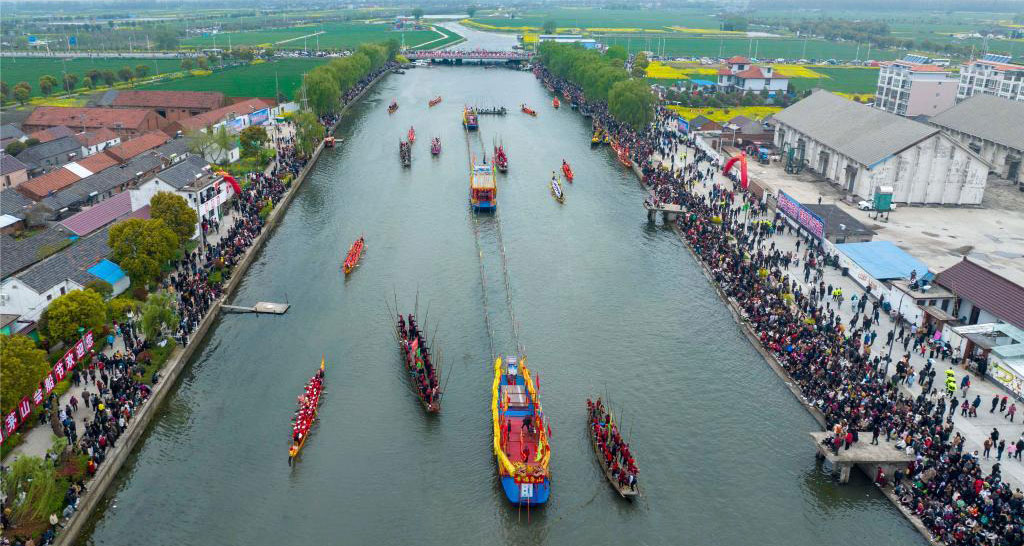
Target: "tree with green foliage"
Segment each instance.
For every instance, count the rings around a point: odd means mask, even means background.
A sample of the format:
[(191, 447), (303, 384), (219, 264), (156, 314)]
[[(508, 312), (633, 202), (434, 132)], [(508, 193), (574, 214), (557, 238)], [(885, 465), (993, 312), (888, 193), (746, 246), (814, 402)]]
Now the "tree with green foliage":
[(5, 415), (12, 410), (23, 397), (32, 393), (50, 369), (46, 352), (38, 348), (32, 339), (23, 335), (0, 336), (0, 376), (4, 377), (0, 384), (0, 409)]
[(113, 86), (117, 79), (117, 77), (114, 71), (110, 69), (106, 69), (101, 71), (101, 76), (103, 81), (105, 85), (109, 87)]
[(312, 110), (319, 116), (337, 111), (340, 105), (341, 92), (337, 81), (329, 67), (322, 66), (314, 69), (307, 74), (304, 83), (306, 97)]
[(138, 308), (138, 302), (130, 297), (119, 297), (111, 299), (107, 302), (108, 306), (108, 319), (115, 321), (122, 321), (126, 320), (129, 313), (133, 314)]
[(543, 30), (545, 34), (554, 34), (557, 29), (557, 24), (554, 20), (549, 20), (543, 23)]
[(188, 71), (192, 69), (194, 65), (194, 61), (190, 58), (185, 57), (181, 61), (181, 67), (184, 71)]
[(424, 10), (420, 7), (417, 7), (412, 10), (412, 16), (418, 21), (422, 18), (424, 14)]
[(196, 59), (196, 64), (199, 69), (204, 70), (208, 70), (210, 63), (209, 59), (205, 56), (201, 56)]
[(117, 71), (117, 75), (120, 80), (126, 82), (131, 82), (134, 76), (134, 72), (132, 70), (130, 66), (124, 66)]
[(64, 73), (63, 79), (62, 86), (65, 92), (69, 93), (75, 89), (78, 83), (79, 78), (76, 74), (68, 73)]
[(54, 76), (50, 75), (44, 75), (39, 78), (39, 88), (41, 93), (45, 96), (49, 96), (54, 88), (59, 84), (58, 80)]
[(264, 146), (270, 139), (264, 127), (256, 125), (251, 125), (243, 129), (239, 134), (239, 139), (241, 150), (241, 155), (245, 157), (252, 157), (257, 155)]
[(90, 69), (85, 73), (85, 77), (90, 79), (95, 83), (93, 84), (98, 84), (102, 79), (101, 71), (97, 69)]
[(141, 326), (146, 339), (157, 341), (165, 330), (173, 328), (179, 320), (173, 297), (167, 293), (162, 291), (150, 294), (141, 307)]
[(31, 87), (29, 83), (25, 81), (21, 81), (14, 86), (13, 94), (15, 99), (22, 105), (23, 105), (27, 102), (31, 95)]
[(0, 98), (5, 101), (8, 100), (11, 91), (6, 81), (0, 81)]
[(144, 79), (148, 75), (150, 71), (150, 67), (146, 65), (140, 64), (135, 67), (135, 74), (138, 79)]
[(365, 55), (370, 61), (370, 68), (368, 72), (375, 70), (381, 67), (390, 60), (385, 46), (377, 44), (362, 44), (357, 48), (356, 53)]
[(188, 241), (196, 232), (196, 227), (198, 220), (198, 213), (190, 207), (182, 196), (169, 192), (157, 192), (150, 201), (150, 218), (161, 220), (176, 234), (180, 242)]
[(620, 60), (624, 62), (628, 59), (628, 53), (625, 47), (618, 45), (611, 45), (605, 53), (605, 56), (611, 59), (616, 59)]
[(82, 83), (85, 87), (90, 90), (94, 89), (95, 85), (95, 80), (87, 76), (83, 79)]
[(48, 516), (61, 510), (67, 482), (59, 482), (56, 472), (56, 467), (53, 461), (30, 455), (21, 455), (11, 465), (9, 471), (2, 476), (2, 487), (6, 498), (12, 500), (11, 509), (11, 518), (14, 528), (25, 527), (45, 528)]
[(168, 51), (172, 51), (178, 49), (179, 45), (179, 39), (176, 31), (168, 27), (159, 27), (154, 32), (150, 33), (150, 37), (152, 37), (158, 49)]
[(629, 78), (621, 59), (611, 58), (593, 50), (587, 50), (575, 45), (546, 42), (541, 44), (539, 49), (542, 62), (552, 73), (570, 80), (580, 85), (589, 100), (606, 101), (608, 97), (608, 92), (615, 83)]
[(101, 279), (96, 279), (89, 282), (85, 285), (85, 290), (91, 290), (101, 295), (105, 300), (111, 297), (113, 293), (113, 286), (108, 282)]
[(609, 113), (620, 121), (628, 124), (639, 131), (644, 128), (653, 121), (655, 108), (657, 101), (648, 84), (643, 79), (630, 79), (615, 83), (609, 92), (608, 105)]
[(116, 223), (110, 230), (108, 236), (108, 244), (111, 248), (113, 261), (119, 264), (132, 281), (141, 285), (147, 285), (158, 277), (163, 266), (173, 258), (179, 245), (179, 240), (175, 232), (160, 219), (129, 219)]
[(80, 328), (88, 329), (99, 329), (105, 324), (107, 308), (102, 295), (92, 290), (73, 290), (51, 301), (45, 312), (47, 316), (47, 338), (52, 341), (63, 341), (68, 342), (80, 337)]
[(723, 20), (721, 24), (721, 30), (728, 31), (746, 31), (748, 27), (748, 22), (746, 18), (741, 16), (730, 16)]
[(294, 116), (294, 122), (296, 126), (296, 150), (305, 156), (309, 156), (323, 138), (325, 133), (325, 128), (320, 122), (318, 117), (311, 112), (300, 112)]
[(9, 155), (14, 156), (18, 155), (28, 147), (24, 142), (18, 140), (14, 140), (6, 146), (5, 150)]

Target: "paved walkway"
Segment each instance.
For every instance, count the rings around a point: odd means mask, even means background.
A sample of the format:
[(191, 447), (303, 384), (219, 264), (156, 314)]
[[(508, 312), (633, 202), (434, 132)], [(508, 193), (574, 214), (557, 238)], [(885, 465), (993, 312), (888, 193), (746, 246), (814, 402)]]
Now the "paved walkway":
[[(1024, 436), (1024, 406), (1017, 400), (1018, 412), (1014, 422), (1009, 422), (1008, 413), (990, 412), (992, 398), (997, 395), (1001, 397), (1010, 394), (993, 382), (935, 356), (936, 373), (934, 387), (943, 392), (945, 371), (952, 368), (956, 377), (958, 403), (962, 403), (966, 397), (958, 387), (964, 375), (970, 374), (971, 385), (967, 393), (967, 401), (973, 401), (976, 395), (980, 395), (982, 403), (975, 418), (961, 417), (959, 407), (954, 414), (955, 431), (966, 438), (964, 450), (983, 452), (983, 443), (994, 428), (998, 429), (1000, 439), (1005, 439), (1008, 444)], [(823, 283), (842, 289), (845, 298), (839, 308), (839, 313), (847, 326), (854, 313), (855, 305), (850, 299), (854, 294), (859, 298), (865, 297), (865, 291), (854, 283), (851, 277), (844, 277), (839, 269), (825, 267)], [(786, 233), (776, 233), (766, 244), (773, 243), (784, 252), (793, 251), (802, 259), (799, 266), (791, 264), (789, 270), (791, 276), (809, 293), (811, 285), (803, 282), (803, 250), (807, 248), (806, 242), (801, 242), (800, 251), (796, 252), (798, 238), (786, 229)], [(877, 338), (872, 347), (872, 355), (885, 356), (890, 351), (886, 341), (888, 333), (894, 330), (894, 322), (888, 315), (880, 310), (880, 319), (871, 329), (877, 333)], [(1024, 488), (1024, 462), (1015, 460), (1011, 461), (1004, 451), (1001, 467), (1003, 480), (1015, 487)], [(903, 343), (894, 340), (895, 345), (892, 349), (892, 363), (889, 367), (890, 378), (895, 372), (896, 364), (907, 350), (903, 350)], [(909, 360), (918, 377), (927, 360), (927, 351), (923, 357), (915, 351)], [(981, 457), (982, 467), (988, 472), (996, 461), (997, 449), (993, 447), (990, 458)], [(694, 155), (693, 150), (681, 146), (676, 161), (677, 166), (684, 164), (684, 154), (692, 161)], [(693, 191), (705, 194), (710, 193), (712, 182), (706, 181), (694, 186)], [(904, 391), (916, 397), (922, 391), (916, 380), (912, 386), (901, 386)], [(715, 181), (727, 188), (733, 187), (733, 183), (716, 170)], [(831, 307), (835, 309), (835, 302), (825, 298)], [(869, 302), (866, 311), (870, 312), (871, 306)], [(895, 327), (897, 336), (900, 328)], [(1016, 402), (1011, 395), (1010, 402)], [(701, 167), (708, 167), (705, 162)], [(884, 441), (884, 435), (879, 439)]]

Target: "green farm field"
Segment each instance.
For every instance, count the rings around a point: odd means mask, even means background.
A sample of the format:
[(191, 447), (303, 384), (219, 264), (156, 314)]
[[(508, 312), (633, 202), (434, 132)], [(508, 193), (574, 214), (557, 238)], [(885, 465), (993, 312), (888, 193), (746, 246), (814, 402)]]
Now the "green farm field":
[[(319, 39), (319, 47), (323, 49), (341, 49), (354, 48), (363, 43), (383, 42), (393, 38), (400, 41), (404, 39), (405, 44), (410, 47), (441, 38), (441, 34), (430, 30), (416, 31), (393, 31), (388, 24), (375, 24), (330, 22), (320, 25), (309, 25), (259, 31), (220, 33), (215, 35), (190, 38), (182, 41), (182, 48), (227, 48), (230, 39), (231, 47), (268, 45), (276, 49), (314, 49)], [(318, 36), (312, 36), (319, 32), (323, 32)]]
[(828, 78), (795, 78), (790, 81), (797, 90), (820, 88), (836, 92), (856, 94), (872, 93), (876, 90), (879, 72), (877, 68), (834, 68), (811, 66), (811, 70), (826, 75)]
[[(858, 50), (855, 44), (830, 42), (822, 40), (807, 40), (792, 38), (762, 38), (758, 39), (701, 37), (689, 38), (660, 35), (648, 35), (640, 37), (606, 36), (594, 37), (599, 41), (609, 45), (621, 45), (635, 51), (647, 49), (654, 51), (658, 37), (664, 38), (664, 50), (666, 55), (673, 57), (706, 56), (716, 58), (736, 55), (755, 56), (760, 59), (773, 59), (777, 58), (796, 59), (800, 58), (849, 60), (856, 59)], [(876, 60), (889, 60), (902, 57), (902, 52), (872, 49), (870, 57)], [(867, 47), (860, 47), (860, 59), (867, 59)]]
[(301, 84), (302, 74), (330, 60), (325, 58), (294, 58), (230, 68), (205, 76), (193, 76), (139, 86), (140, 89), (201, 91), (221, 92), (228, 96), (241, 97), (262, 97), (269, 98), (275, 96), (275, 78), (281, 92), (290, 98), (294, 97)]
[(553, 20), (559, 27), (606, 28), (635, 28), (658, 29), (670, 26), (681, 26), (706, 29), (719, 29), (719, 20), (702, 9), (666, 10), (626, 10), (583, 8), (553, 8), (544, 11), (527, 12), (512, 19), (502, 16), (485, 15), (472, 18), (473, 21), (494, 26), (530, 26), (541, 27), (546, 21)]
[(127, 65), (134, 70), (136, 66), (142, 64), (150, 67), (150, 76), (158, 73), (176, 72), (181, 70), (180, 59), (162, 59), (122, 57), (110, 58), (70, 58), (63, 61), (59, 58), (31, 58), (1, 57), (0, 62), (0, 77), (11, 89), (17, 82), (26, 81), (33, 87), (33, 96), (39, 96), (38, 86), (39, 78), (45, 75), (51, 75), (60, 80), (64, 71), (78, 75), (81, 82), (87, 72), (92, 69), (103, 70), (107, 69), (116, 71)]

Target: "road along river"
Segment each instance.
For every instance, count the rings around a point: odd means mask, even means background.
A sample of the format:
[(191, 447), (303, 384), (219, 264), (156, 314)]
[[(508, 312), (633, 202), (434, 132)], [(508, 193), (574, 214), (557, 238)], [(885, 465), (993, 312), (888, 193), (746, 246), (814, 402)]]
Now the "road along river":
[[(326, 544), (719, 544), (723, 545), (924, 544), (922, 539), (889, 502), (860, 477), (841, 487), (818, 468), (807, 434), (818, 426), (749, 344), (674, 232), (647, 224), (636, 177), (619, 166), (606, 148), (589, 148), (589, 122), (568, 108), (552, 109), (549, 95), (529, 73), (471, 67), (416, 69), (384, 79), (342, 122), (343, 143), (323, 155), (248, 273), (234, 301), (290, 301), (292, 308), (284, 317), (237, 315), (220, 318), (90, 526), (87, 543), (95, 545)], [(499, 353), (514, 349), (497, 237), (499, 221), (507, 258), (511, 300), (531, 366), (540, 376), (541, 399), (553, 430), (553, 493), (549, 505), (526, 516), (508, 505), (498, 485), (490, 443), (491, 344)], [(435, 343), (452, 374), (440, 416), (426, 416), (407, 384), (384, 304), (396, 297), (403, 311), (411, 310), (418, 292), (420, 314), (437, 333)], [(637, 456), (644, 497), (631, 506), (617, 497), (599, 473), (585, 430), (585, 399), (607, 393)], [(499, 177), (499, 215), (475, 220), (467, 208), (467, 153), (489, 154), (493, 142), (504, 142), (510, 158), (510, 173)], [(314, 371), (323, 353), (328, 357), (327, 392), (315, 428), (295, 469), (287, 466), (289, 420), (302, 384)], [(460, 124), (461, 107), (466, 104), (509, 107), (507, 117), (482, 116), (480, 133), (467, 137)], [(563, 206), (551, 199), (546, 182), (565, 157), (576, 171)], [(339, 269), (343, 253), (361, 233), (368, 245), (360, 267), (346, 279)], [(411, 169), (399, 167), (397, 147), (411, 125), (417, 129)], [(436, 159), (429, 154), (430, 137), (441, 136), (444, 151)], [(475, 231), (479, 233), (486, 283), (482, 286)], [(536, 119), (518, 113), (522, 101), (539, 111)], [(390, 117), (384, 109), (393, 98), (401, 107)], [(484, 327), (484, 294), (493, 337)], [(430, 109), (427, 101), (440, 94), (445, 101)]]

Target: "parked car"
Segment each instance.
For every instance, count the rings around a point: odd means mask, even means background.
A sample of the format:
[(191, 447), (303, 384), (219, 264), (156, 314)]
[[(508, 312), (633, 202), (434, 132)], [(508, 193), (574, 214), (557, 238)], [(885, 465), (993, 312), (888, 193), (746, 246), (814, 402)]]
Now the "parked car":
[[(862, 200), (857, 203), (858, 210), (869, 211), (874, 210), (874, 206), (872, 202), (867, 200)], [(895, 203), (890, 203), (890, 211), (894, 211), (897, 208)]]

